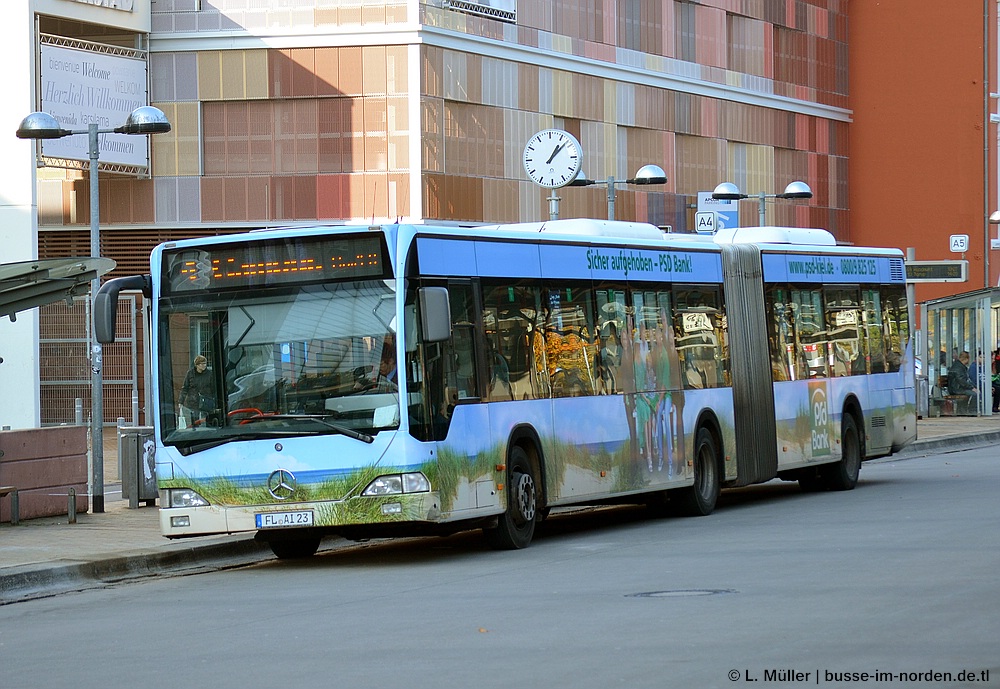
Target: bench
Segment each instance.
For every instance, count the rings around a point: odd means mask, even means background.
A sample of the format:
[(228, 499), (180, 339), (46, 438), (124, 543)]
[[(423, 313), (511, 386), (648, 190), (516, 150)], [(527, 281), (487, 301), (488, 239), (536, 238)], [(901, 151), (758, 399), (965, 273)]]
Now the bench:
[(13, 486), (0, 486), (0, 499), (10, 494), (11, 514), (10, 522), (13, 527), (19, 524), (19, 498), (17, 488)]
[(947, 376), (943, 375), (938, 377), (937, 386), (932, 390), (930, 402), (930, 411), (932, 416), (950, 416), (975, 414), (973, 407), (974, 400), (970, 394), (951, 394), (947, 386)]
[(970, 415), (971, 411), (971, 397), (968, 395), (947, 395), (941, 400), (943, 401), (941, 416), (951, 416), (960, 415), (958, 416)]

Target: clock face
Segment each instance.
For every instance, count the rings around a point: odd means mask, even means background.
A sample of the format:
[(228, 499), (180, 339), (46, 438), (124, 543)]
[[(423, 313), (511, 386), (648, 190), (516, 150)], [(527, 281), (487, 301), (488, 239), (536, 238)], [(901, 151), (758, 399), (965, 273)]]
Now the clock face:
[(548, 129), (539, 132), (530, 138), (525, 147), (523, 155), (524, 168), (531, 179), (538, 185), (549, 188), (558, 188), (567, 185), (577, 177), (582, 165), (582, 150), (578, 141), (570, 134), (562, 130)]

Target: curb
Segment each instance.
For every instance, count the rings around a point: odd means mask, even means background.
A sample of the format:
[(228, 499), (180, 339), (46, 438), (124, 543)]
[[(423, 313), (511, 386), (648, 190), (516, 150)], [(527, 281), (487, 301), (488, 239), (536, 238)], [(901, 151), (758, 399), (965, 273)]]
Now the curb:
[(97, 588), (133, 579), (162, 576), (180, 576), (202, 572), (244, 566), (273, 558), (269, 547), (250, 536), (231, 541), (162, 551), (148, 551), (126, 556), (113, 556), (103, 559), (59, 565), (31, 565), (0, 576), (0, 605), (47, 597), (68, 592)]
[(941, 436), (922, 440), (918, 439), (898, 452), (883, 459), (889, 461), (896, 459), (911, 458), (939, 452), (957, 452), (991, 445), (1000, 444), (1000, 431), (991, 431), (972, 435), (959, 435)]

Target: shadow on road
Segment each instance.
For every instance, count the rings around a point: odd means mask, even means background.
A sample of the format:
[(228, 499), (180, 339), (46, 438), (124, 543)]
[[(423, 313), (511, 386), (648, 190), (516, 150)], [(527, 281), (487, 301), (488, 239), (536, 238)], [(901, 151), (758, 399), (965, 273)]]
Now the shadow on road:
[[(436, 564), (449, 560), (488, 555), (504, 556), (504, 551), (493, 551), (486, 543), (479, 528), (445, 536), (374, 539), (362, 542), (328, 539), (316, 557), (302, 560), (268, 561), (262, 566), (291, 567), (327, 567), (332, 564), (340, 568), (405, 565)], [(645, 505), (630, 504), (555, 509), (536, 529), (533, 548), (546, 542), (585, 534), (618, 531), (621, 538), (626, 538), (628, 529), (638, 524), (663, 521), (680, 523), (699, 518), (655, 515)], [(796, 482), (773, 481), (769, 483), (725, 490), (720, 497), (716, 511), (733, 511), (771, 502), (815, 499), (815, 494), (803, 492)], [(862, 481), (856, 490), (861, 490), (881, 482)]]

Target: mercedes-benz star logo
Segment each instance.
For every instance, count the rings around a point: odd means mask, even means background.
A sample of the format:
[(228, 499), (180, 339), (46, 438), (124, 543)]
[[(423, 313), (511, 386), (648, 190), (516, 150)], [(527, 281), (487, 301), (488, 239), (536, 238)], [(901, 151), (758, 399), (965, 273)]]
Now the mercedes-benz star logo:
[(290, 471), (283, 469), (278, 469), (270, 474), (267, 481), (267, 487), (270, 494), (276, 499), (281, 500), (285, 500), (290, 498), (294, 495), (296, 487), (296, 480), (294, 476)]

